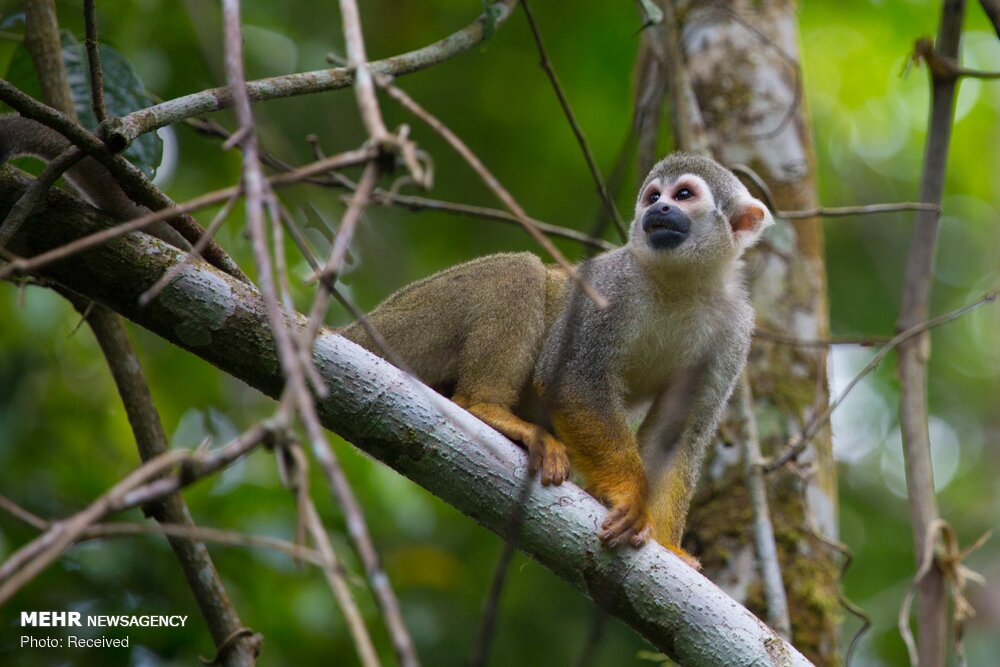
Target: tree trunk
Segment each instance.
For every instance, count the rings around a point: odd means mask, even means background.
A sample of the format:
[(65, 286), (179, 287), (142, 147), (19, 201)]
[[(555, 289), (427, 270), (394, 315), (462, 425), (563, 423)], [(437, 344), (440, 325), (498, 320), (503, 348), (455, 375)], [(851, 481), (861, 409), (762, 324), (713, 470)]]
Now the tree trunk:
[[(750, 165), (769, 186), (778, 209), (803, 209), (816, 207), (813, 146), (807, 120), (797, 48), (796, 4), (785, 0), (712, 2), (677, 2), (676, 13), (681, 24), (680, 40), (712, 154), (726, 165)], [(792, 643), (819, 666), (839, 663), (836, 637), (840, 615), (836, 554), (813, 535), (813, 524), (829, 538), (837, 534), (837, 488), (829, 429), (822, 429), (798, 459), (810, 472), (804, 478), (786, 467), (767, 476), (767, 490), (792, 623)], [(793, 334), (804, 339), (824, 338), (829, 334), (823, 235), (820, 220), (779, 221), (762, 245), (751, 253), (746, 265), (759, 327)], [(696, 507), (690, 519), (688, 538), (710, 577), (764, 619), (767, 614), (755, 558), (749, 505), (738, 446), (721, 444), (709, 464)], [(825, 349), (782, 345), (758, 339), (754, 343), (749, 366), (754, 406), (765, 456), (774, 453), (803, 428), (810, 416), (828, 402)]]

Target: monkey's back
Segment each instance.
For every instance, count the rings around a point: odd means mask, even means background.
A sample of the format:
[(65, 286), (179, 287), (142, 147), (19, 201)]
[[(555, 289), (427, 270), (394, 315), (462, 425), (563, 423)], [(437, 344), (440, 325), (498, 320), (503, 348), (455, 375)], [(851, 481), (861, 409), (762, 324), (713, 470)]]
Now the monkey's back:
[[(528, 375), (540, 348), (545, 328), (546, 266), (532, 253), (509, 253), (486, 256), (452, 267), (402, 288), (383, 301), (366, 317), (395, 354), (424, 382), (436, 388), (454, 387), (471, 374), (482, 375), (515, 373)], [(386, 357), (359, 321), (339, 331), (342, 335), (380, 356)]]

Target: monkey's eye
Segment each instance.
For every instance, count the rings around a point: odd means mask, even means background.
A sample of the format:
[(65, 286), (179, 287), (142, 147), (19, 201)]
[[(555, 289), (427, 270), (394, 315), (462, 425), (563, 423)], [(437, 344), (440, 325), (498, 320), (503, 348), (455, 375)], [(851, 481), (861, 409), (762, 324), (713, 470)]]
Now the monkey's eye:
[(674, 194), (674, 199), (678, 201), (683, 201), (689, 199), (695, 195), (689, 188), (681, 188)]
[(647, 196), (647, 203), (652, 204), (658, 201), (661, 196), (659, 192), (653, 189)]

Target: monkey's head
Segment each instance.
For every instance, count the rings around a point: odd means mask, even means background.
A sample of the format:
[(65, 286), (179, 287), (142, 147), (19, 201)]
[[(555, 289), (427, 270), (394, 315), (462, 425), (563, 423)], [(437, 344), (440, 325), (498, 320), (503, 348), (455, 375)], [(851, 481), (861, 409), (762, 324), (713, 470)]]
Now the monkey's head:
[(693, 266), (733, 261), (757, 241), (762, 231), (774, 221), (766, 206), (752, 195), (733, 173), (711, 159), (695, 155), (676, 153), (668, 156), (653, 167), (640, 190), (630, 234), (630, 246), (639, 259), (660, 265)]

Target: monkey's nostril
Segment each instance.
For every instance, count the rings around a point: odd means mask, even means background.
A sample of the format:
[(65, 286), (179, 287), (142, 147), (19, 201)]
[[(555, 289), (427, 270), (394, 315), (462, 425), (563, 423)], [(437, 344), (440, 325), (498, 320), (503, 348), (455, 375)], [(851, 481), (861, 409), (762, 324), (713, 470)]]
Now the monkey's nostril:
[(664, 204), (659, 210), (663, 213), (669, 213), (672, 207), (668, 204)]

